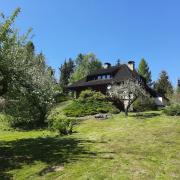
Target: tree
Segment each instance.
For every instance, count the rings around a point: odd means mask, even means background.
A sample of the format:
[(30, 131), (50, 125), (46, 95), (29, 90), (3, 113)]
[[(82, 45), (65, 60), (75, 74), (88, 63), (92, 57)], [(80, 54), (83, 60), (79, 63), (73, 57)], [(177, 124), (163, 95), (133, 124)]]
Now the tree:
[(138, 81), (134, 79), (130, 79), (124, 82), (122, 82), (119, 84), (115, 83), (110, 86), (108, 90), (108, 93), (111, 98), (117, 100), (119, 100), (124, 103), (125, 116), (126, 115), (127, 117), (129, 109), (131, 105), (135, 102), (138, 97), (147, 97), (148, 95), (146, 91), (143, 87), (143, 85), (138, 82)]
[(156, 81), (154, 87), (156, 91), (160, 94), (165, 97), (171, 97), (173, 93), (173, 87), (170, 81), (169, 82), (169, 77), (166, 71), (162, 71), (160, 74), (160, 76), (157, 82)]
[[(6, 61), (4, 57), (4, 55), (9, 47), (6, 42), (10, 39), (9, 37), (9, 33), (11, 30), (11, 26), (18, 15), (20, 11), (20, 8), (17, 8), (14, 12), (10, 17), (11, 18), (6, 18), (2, 13), (0, 17), (2, 21), (0, 21), (0, 96), (4, 95), (7, 91), (8, 87), (8, 81), (10, 81), (10, 77), (9, 73), (8, 68), (6, 65)], [(13, 35), (11, 38), (13, 39)]]
[(35, 53), (35, 47), (32, 41), (29, 41), (26, 45), (27, 53), (28, 51), (29, 55), (33, 56)]
[(121, 65), (121, 61), (122, 60), (118, 59), (116, 65), (119, 66)]
[(0, 96), (4, 97), (8, 103), (6, 110), (7, 113), (14, 116), (15, 121), (18, 123), (22, 121), (28, 123), (34, 122), (34, 126), (42, 124), (45, 122), (46, 115), (49, 109), (53, 105), (54, 99), (54, 89), (55, 85), (54, 78), (49, 72), (48, 67), (45, 62), (45, 58), (43, 54), (35, 54), (35, 48), (32, 42), (28, 41), (28, 37), (29, 31), (24, 35), (20, 35), (16, 29), (12, 28), (12, 24), (20, 11), (20, 9), (17, 9), (10, 18), (5, 18), (3, 15), (0, 25), (0, 83)]
[(139, 65), (138, 70), (139, 75), (140, 75), (145, 79), (147, 84), (150, 85), (151, 85), (152, 81), (151, 76), (151, 70), (150, 72), (148, 64), (144, 58), (142, 59), (141, 60), (141, 61)]
[(177, 92), (180, 93), (180, 86), (177, 87)]
[(79, 80), (83, 78), (89, 74), (93, 72), (102, 67), (102, 66), (101, 62), (96, 58), (96, 56), (92, 53), (88, 54), (79, 54), (75, 61), (75, 68), (74, 73), (73, 73), (71, 78), (71, 82), (74, 82)]
[(67, 87), (70, 81), (71, 76), (74, 70), (74, 62), (70, 57), (68, 61), (65, 60), (64, 64), (60, 66), (62, 67), (59, 68), (60, 72), (60, 79), (59, 83), (61, 88), (62, 88), (63, 93), (66, 93), (64, 94), (68, 93), (68, 91)]
[(180, 80), (178, 80), (177, 92), (180, 93)]

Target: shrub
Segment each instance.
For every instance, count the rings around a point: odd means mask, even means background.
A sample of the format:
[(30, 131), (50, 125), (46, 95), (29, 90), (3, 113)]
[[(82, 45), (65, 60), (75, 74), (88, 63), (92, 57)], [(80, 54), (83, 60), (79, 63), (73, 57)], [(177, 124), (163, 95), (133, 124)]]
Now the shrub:
[(57, 132), (61, 135), (67, 135), (72, 133), (74, 125), (76, 124), (76, 120), (74, 119), (69, 118), (65, 117), (59, 109), (53, 109), (49, 115), (47, 119), (49, 129), (55, 131), (59, 131)]
[(0, 129), (7, 130), (11, 130), (12, 128), (10, 127), (10, 123), (12, 120), (14, 118), (3, 113), (0, 113)]
[(60, 117), (58, 118), (52, 122), (51, 127), (49, 127), (53, 130), (58, 131), (59, 134), (62, 135), (67, 135), (72, 133), (74, 125), (75, 125), (75, 120), (73, 119), (68, 118), (64, 117)]
[(106, 101), (107, 99), (105, 95), (100, 92), (96, 92), (89, 89), (88, 90), (82, 91), (78, 99), (80, 101), (88, 101), (86, 100), (93, 101)]
[(79, 98), (76, 100), (75, 100), (64, 109), (64, 113), (66, 116), (73, 117), (79, 117), (89, 115), (93, 115), (99, 113), (118, 113), (119, 111), (112, 103), (107, 100), (106, 96), (99, 92), (97, 92), (89, 90), (86, 90), (81, 93)]
[(26, 129), (30, 129), (35, 128), (39, 126), (40, 128), (39, 121), (40, 113), (38, 109), (34, 106), (29, 103), (26, 98), (22, 97), (15, 101), (10, 101), (7, 105), (6, 109), (5, 110), (6, 114), (7, 114), (13, 117), (9, 122), (11, 127), (16, 128)]
[(169, 106), (164, 109), (163, 111), (166, 115), (171, 116), (180, 116), (180, 104), (176, 104)]
[(157, 110), (157, 104), (156, 106), (155, 102), (153, 98), (149, 98), (141, 99), (143, 98), (138, 98), (133, 104), (133, 108), (136, 112), (140, 112), (152, 110)]

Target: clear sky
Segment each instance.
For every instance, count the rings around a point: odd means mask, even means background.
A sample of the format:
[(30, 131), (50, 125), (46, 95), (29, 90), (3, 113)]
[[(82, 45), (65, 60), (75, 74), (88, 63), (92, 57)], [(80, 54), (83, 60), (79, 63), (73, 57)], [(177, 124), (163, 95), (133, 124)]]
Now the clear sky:
[(156, 80), (161, 70), (167, 70), (171, 80), (175, 86), (179, 76), (180, 79), (180, 0), (28, 0), (0, 0), (0, 11), (4, 12), (6, 15), (10, 15), (13, 10), (17, 7), (21, 7), (22, 11), (17, 20), (15, 25), (24, 33), (29, 27), (33, 27), (33, 40), (38, 51), (42, 51), (46, 55), (47, 63), (57, 69), (65, 58), (75, 58), (80, 53), (87, 53), (92, 52), (96, 54), (98, 58), (104, 62), (108, 62), (115, 63), (118, 58), (125, 62), (129, 60), (134, 60), (137, 65), (143, 56), (148, 62), (153, 76), (153, 80)]

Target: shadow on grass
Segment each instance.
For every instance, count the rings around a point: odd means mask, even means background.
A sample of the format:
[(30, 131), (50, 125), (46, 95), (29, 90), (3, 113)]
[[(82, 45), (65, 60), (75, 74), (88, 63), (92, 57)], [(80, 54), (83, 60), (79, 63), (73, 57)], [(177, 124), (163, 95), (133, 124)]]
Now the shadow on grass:
[(160, 116), (160, 113), (138, 113), (130, 115), (130, 117), (134, 117), (140, 119), (146, 119), (155, 117)]
[[(12, 175), (7, 172), (14, 169), (21, 169), (23, 165), (32, 164), (36, 161), (40, 161), (46, 163), (50, 167), (58, 165), (62, 165), (66, 163), (70, 163), (83, 158), (96, 158), (100, 154), (109, 152), (93, 152), (86, 150), (87, 146), (92, 143), (98, 143), (93, 141), (85, 140), (75, 139), (71, 137), (47, 137), (45, 138), (36, 138), (24, 139), (13, 141), (8, 142), (2, 141), (0, 143), (0, 179), (13, 179)], [(38, 173), (41, 175), (41, 172)]]

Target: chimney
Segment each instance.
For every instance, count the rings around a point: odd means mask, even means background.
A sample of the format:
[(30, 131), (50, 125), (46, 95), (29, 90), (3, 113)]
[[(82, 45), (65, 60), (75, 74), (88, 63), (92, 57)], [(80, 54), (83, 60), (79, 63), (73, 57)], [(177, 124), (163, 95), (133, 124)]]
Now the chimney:
[(135, 69), (135, 62), (133, 61), (129, 61), (128, 64), (129, 69), (132, 71), (136, 70)]
[(104, 63), (103, 68), (105, 69), (107, 69), (112, 66), (111, 65), (110, 63)]

